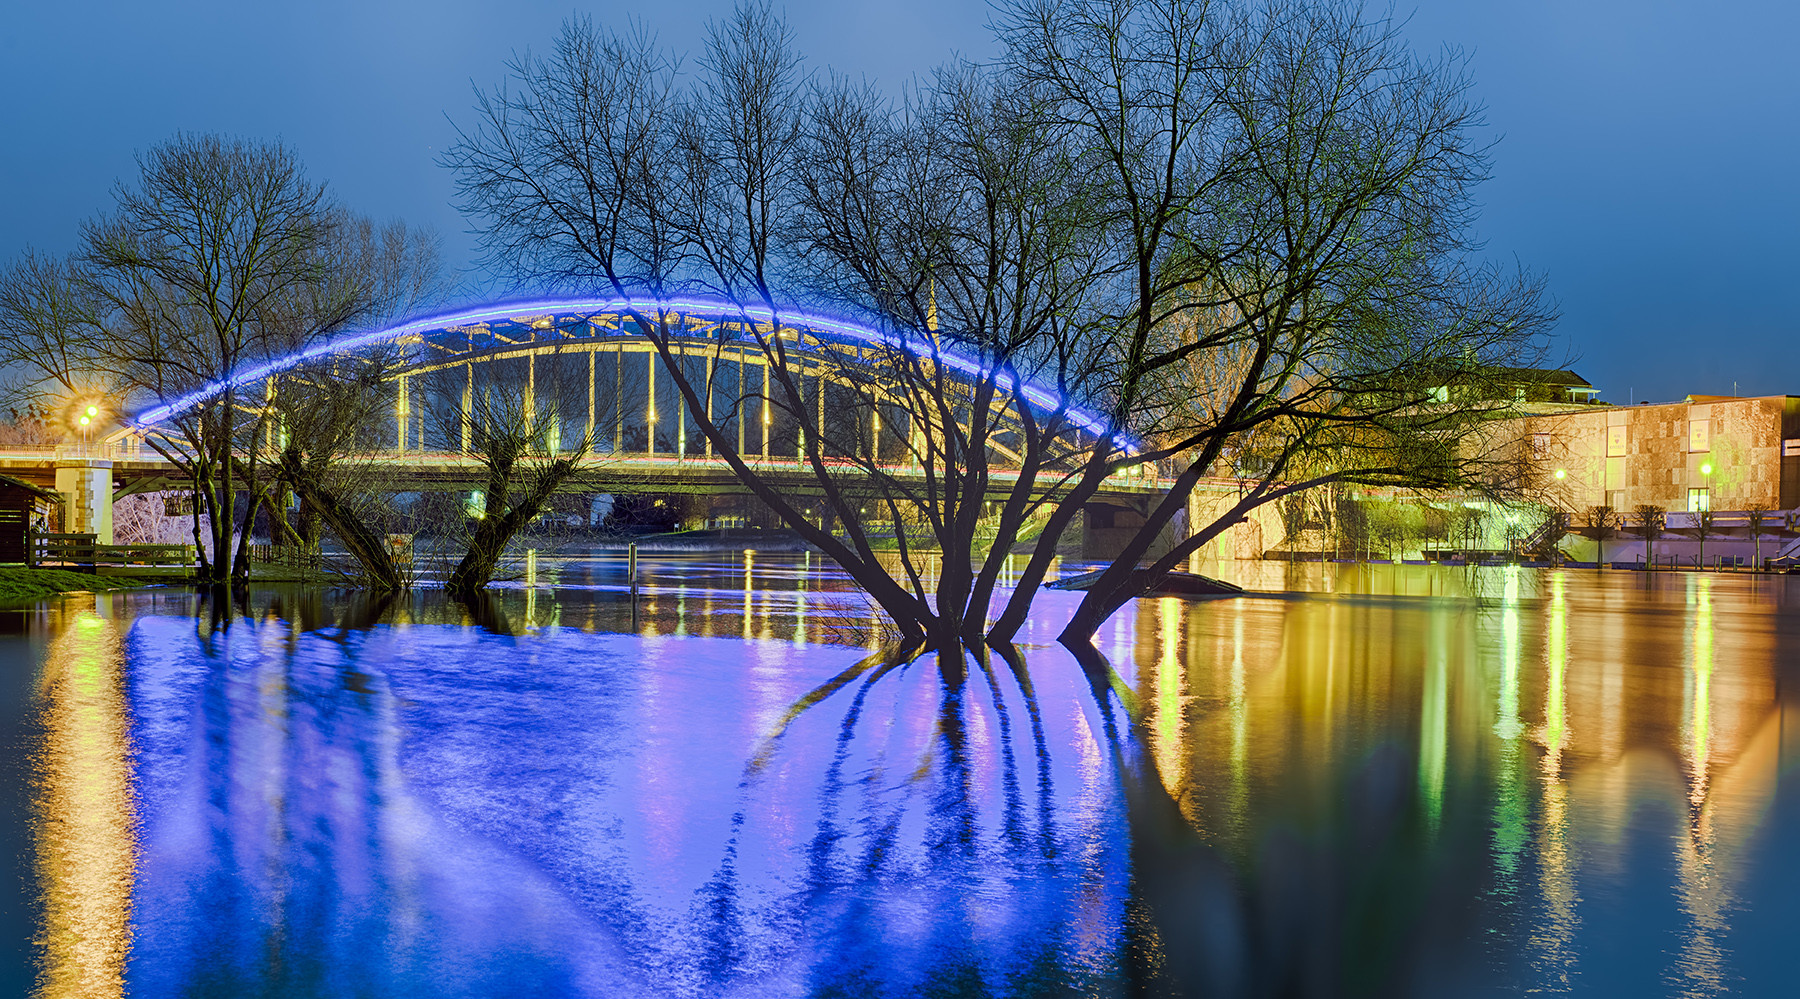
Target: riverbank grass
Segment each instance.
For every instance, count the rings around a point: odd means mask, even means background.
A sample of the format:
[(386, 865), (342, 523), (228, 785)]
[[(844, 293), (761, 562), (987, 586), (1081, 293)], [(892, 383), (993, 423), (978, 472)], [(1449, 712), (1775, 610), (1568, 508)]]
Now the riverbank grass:
[(165, 583), (169, 580), (119, 575), (102, 575), (58, 569), (0, 566), (0, 604), (13, 604), (37, 600), (60, 593), (76, 591), (105, 591), (135, 588)]

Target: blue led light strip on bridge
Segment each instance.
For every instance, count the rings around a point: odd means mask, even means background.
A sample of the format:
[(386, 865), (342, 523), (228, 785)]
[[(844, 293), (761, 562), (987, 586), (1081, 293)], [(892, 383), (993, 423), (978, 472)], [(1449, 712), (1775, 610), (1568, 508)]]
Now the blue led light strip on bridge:
[[(931, 356), (916, 343), (848, 322), (799, 312), (782, 315), (763, 307), (740, 307), (731, 303), (701, 300), (660, 302), (636, 305), (629, 300), (592, 301), (566, 300), (531, 302), (424, 317), (389, 328), (340, 337), (254, 367), (227, 380), (213, 383), (164, 405), (151, 408), (129, 422), (134, 429), (145, 430), (225, 390), (249, 384), (310, 360), (385, 341), (457, 327), (562, 313), (619, 315), (635, 311), (738, 318), (833, 334), (854, 341), (904, 349), (916, 356)], [(987, 369), (975, 361), (951, 352), (939, 351), (933, 359), (979, 379), (987, 376)], [(1061, 405), (1057, 393), (1028, 382), (1021, 391), (1028, 401), (1046, 411), (1055, 411)], [(1106, 433), (1104, 420), (1071, 406), (1066, 414), (1077, 425), (1098, 437)], [(1001, 392), (1012, 392), (1013, 380), (1002, 374), (994, 380)]]

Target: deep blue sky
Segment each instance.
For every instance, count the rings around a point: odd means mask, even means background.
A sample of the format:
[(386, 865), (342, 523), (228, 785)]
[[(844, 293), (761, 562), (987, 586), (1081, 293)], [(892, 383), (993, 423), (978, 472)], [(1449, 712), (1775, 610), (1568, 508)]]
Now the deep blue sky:
[[(1640, 0), (1402, 0), (1410, 37), (1423, 49), (1455, 44), (1473, 52), (1473, 74), (1498, 144), (1479, 229), (1492, 253), (1543, 270), (1564, 310), (1559, 333), (1575, 367), (1616, 403), (1691, 393), (1800, 393), (1800, 324), (1791, 295), (1800, 205), (1794, 182), (1800, 130), (1800, 64), (1789, 48), (1800, 32), (1800, 3), (1757, 0), (1711, 5)], [(445, 112), (466, 121), (471, 80), (492, 84), (511, 50), (547, 46), (560, 20), (575, 8), (608, 20), (639, 16), (677, 48), (695, 49), (704, 20), (729, 10), (730, 0), (637, 0), (572, 7), (566, 2), (318, 2), (285, 4), (167, 0), (148, 2), (7, 3), (0, 32), (0, 260), (30, 245), (57, 252), (71, 248), (79, 221), (108, 205), (111, 185), (134, 172), (133, 152), (186, 129), (285, 139), (353, 208), (437, 228), (450, 266), (467, 267), (473, 246), (450, 202), (451, 178), (433, 160), (451, 135)], [(792, 0), (785, 6), (812, 61), (893, 85), (957, 52), (980, 58), (992, 51), (980, 2)]]

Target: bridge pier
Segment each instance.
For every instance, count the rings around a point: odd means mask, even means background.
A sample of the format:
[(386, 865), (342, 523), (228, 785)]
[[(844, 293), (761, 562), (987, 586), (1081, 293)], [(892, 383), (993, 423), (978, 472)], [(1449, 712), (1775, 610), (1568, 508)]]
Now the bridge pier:
[[(1086, 503), (1082, 511), (1081, 553), (1085, 560), (1107, 560), (1115, 557), (1138, 532), (1162, 497), (1157, 495), (1139, 495)], [(1157, 559), (1189, 535), (1188, 517), (1184, 511), (1177, 513), (1170, 523), (1164, 527), (1145, 555), (1145, 559)]]
[(66, 457), (58, 456), (55, 467), (55, 488), (64, 500), (64, 533), (94, 533), (96, 543), (109, 545), (114, 542), (112, 464), (110, 460), (87, 457)]

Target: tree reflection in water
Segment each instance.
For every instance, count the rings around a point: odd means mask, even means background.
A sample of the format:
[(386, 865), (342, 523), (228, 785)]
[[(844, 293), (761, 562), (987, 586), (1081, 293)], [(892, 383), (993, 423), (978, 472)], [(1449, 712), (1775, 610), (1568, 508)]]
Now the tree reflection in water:
[[(1446, 597), (1380, 592), (1298, 601), (1141, 601), (1123, 613), (1102, 649), (1004, 648), (952, 663), (896, 658), (819, 577), (776, 568), (775, 589), (744, 590), (745, 561), (648, 589), (637, 620), (610, 580), (460, 604), (422, 593), (381, 605), (333, 595), (261, 593), (239, 608), (212, 608), (176, 594), (106, 597), (107, 611), (49, 621), (37, 807), (45, 817), (98, 801), (81, 788), (113, 787), (108, 858), (131, 858), (106, 895), (80, 887), (94, 863), (44, 860), (40, 917), (50, 944), (75, 912), (131, 914), (91, 961), (67, 946), (45, 957), (40, 989), (98, 974), (102, 989), (148, 995), (1379, 995), (1647, 980), (1664, 991), (1703, 995), (1731, 987), (1748, 866), (1786, 870), (1754, 842), (1788, 749), (1774, 680), (1797, 632), (1781, 600), (1757, 619), (1709, 578), (1690, 587), (1514, 573)], [(1646, 917), (1608, 898), (1674, 887), (1660, 910), (1673, 958), (1631, 930)], [(1676, 850), (1645, 864), (1643, 823), (1663, 808), (1677, 821)], [(87, 663), (111, 663), (114, 686), (70, 686)], [(42, 858), (77, 856), (49, 823), (36, 842)], [(1607, 947), (1644, 955), (1629, 968), (1607, 963)], [(1642, 633), (1606, 631), (1621, 613)]]

